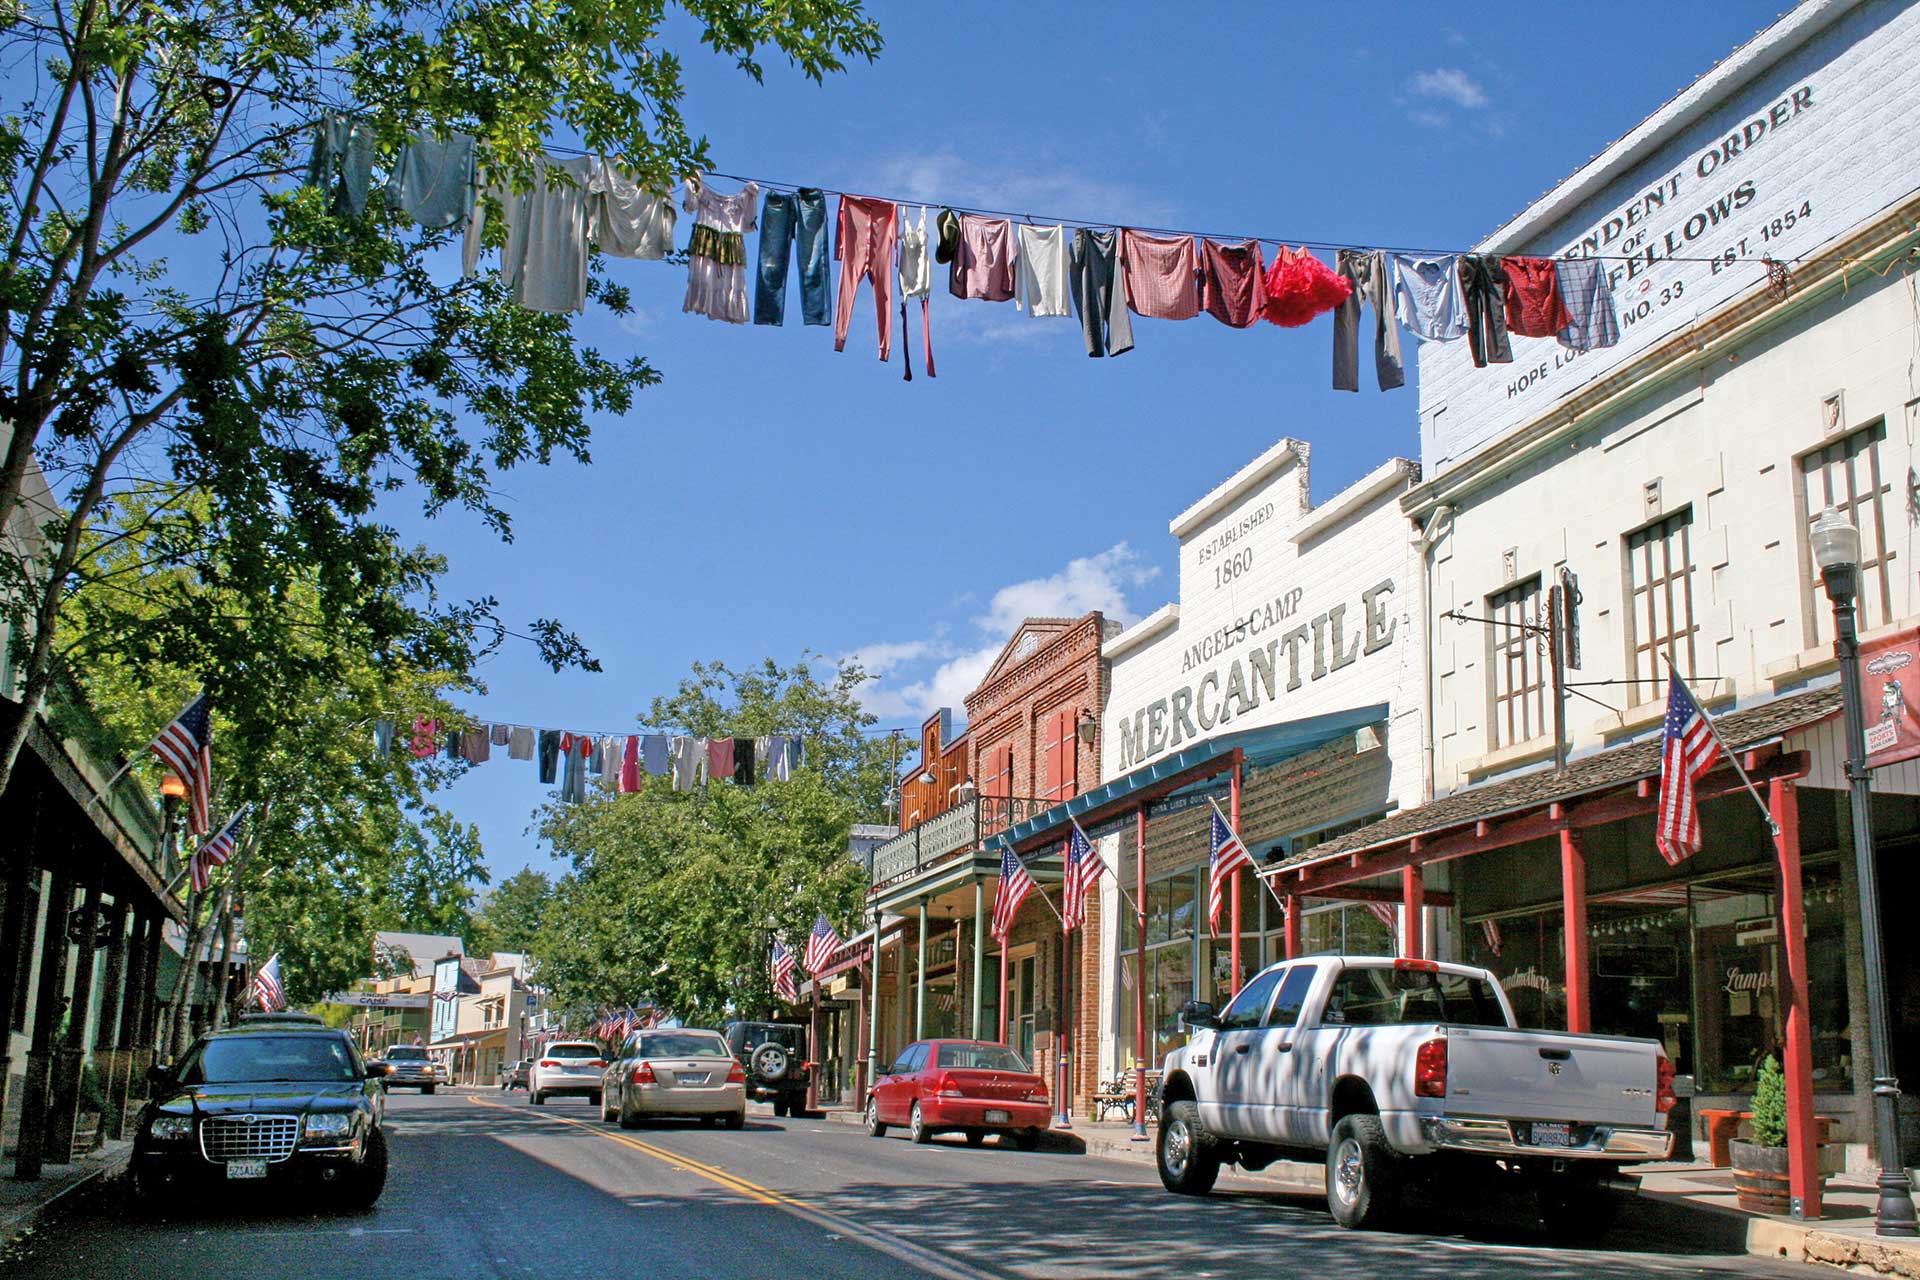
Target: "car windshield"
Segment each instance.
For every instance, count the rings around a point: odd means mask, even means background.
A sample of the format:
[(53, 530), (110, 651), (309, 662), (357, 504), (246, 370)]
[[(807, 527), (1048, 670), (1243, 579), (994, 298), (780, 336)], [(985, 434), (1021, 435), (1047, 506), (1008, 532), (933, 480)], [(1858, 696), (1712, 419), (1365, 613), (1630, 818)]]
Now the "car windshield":
[(724, 1041), (718, 1035), (706, 1034), (675, 1033), (642, 1037), (637, 1049), (637, 1056), (646, 1058), (663, 1057), (730, 1057), (730, 1053)]
[(1461, 974), (1380, 966), (1346, 968), (1338, 975), (1321, 1020), (1332, 1025), (1372, 1026), (1444, 1023), (1466, 1026), (1507, 1027), (1504, 1013), (1491, 983), (1484, 979)]
[(590, 1059), (600, 1057), (601, 1053), (598, 1047), (586, 1044), (555, 1044), (546, 1050), (545, 1056), (554, 1059)]
[(937, 1065), (942, 1068), (988, 1070), (1028, 1073), (1030, 1069), (1018, 1053), (1005, 1046), (993, 1044), (944, 1044), (939, 1047)]
[(247, 1035), (209, 1039), (185, 1063), (179, 1079), (187, 1084), (290, 1082), (347, 1082), (360, 1078), (347, 1043), (339, 1035), (273, 1036)]
[(427, 1055), (424, 1049), (415, 1047), (395, 1047), (388, 1050), (386, 1054), (387, 1059), (392, 1062), (411, 1061), (426, 1061)]

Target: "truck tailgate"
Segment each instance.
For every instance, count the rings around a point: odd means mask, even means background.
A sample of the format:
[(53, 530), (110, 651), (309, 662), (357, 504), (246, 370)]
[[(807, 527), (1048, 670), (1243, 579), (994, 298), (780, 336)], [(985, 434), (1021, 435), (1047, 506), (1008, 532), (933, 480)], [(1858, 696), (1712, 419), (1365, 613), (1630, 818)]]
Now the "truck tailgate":
[(1446, 1113), (1451, 1115), (1606, 1124), (1643, 1129), (1658, 1127), (1655, 1098), (1658, 1048), (1653, 1042), (1619, 1037), (1562, 1034), (1538, 1031), (1449, 1027)]

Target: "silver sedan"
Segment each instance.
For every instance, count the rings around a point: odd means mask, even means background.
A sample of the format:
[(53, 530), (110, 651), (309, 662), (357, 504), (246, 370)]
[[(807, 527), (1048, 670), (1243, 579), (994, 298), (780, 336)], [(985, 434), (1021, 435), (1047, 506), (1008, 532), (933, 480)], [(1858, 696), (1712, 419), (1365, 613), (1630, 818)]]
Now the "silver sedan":
[(644, 1030), (630, 1034), (603, 1075), (602, 1118), (630, 1129), (651, 1117), (692, 1117), (738, 1129), (744, 1127), (746, 1112), (745, 1074), (741, 1065), (732, 1055), (723, 1037), (714, 1031), (683, 1029)]

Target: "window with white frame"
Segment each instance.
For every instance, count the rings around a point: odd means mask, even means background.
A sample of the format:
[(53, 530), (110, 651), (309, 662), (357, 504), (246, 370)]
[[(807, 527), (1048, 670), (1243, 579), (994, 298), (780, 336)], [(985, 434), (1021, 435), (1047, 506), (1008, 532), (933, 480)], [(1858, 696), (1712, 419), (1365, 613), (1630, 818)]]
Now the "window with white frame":
[(1544, 623), (1541, 579), (1538, 574), (1488, 598), (1488, 683), (1490, 707), (1489, 735), (1491, 749), (1522, 743), (1549, 732), (1551, 726), (1547, 718), (1547, 661), (1543, 639), (1532, 629)]
[[(1800, 457), (1802, 547), (1812, 520), (1831, 505), (1860, 531), (1861, 558), (1857, 608), (1862, 631), (1893, 622), (1892, 564), (1897, 554), (1888, 540), (1886, 507), (1891, 485), (1883, 469), (1882, 446), (1886, 438), (1885, 422), (1880, 420)], [(1805, 627), (1809, 647), (1827, 646), (1832, 640), (1831, 610), (1823, 594), (1817, 569), (1802, 551), (1807, 570), (1803, 591)]]
[(1696, 632), (1690, 507), (1627, 535), (1624, 548), (1627, 637), (1633, 683), (1628, 687), (1630, 706), (1661, 699), (1669, 664), (1690, 681), (1696, 677)]

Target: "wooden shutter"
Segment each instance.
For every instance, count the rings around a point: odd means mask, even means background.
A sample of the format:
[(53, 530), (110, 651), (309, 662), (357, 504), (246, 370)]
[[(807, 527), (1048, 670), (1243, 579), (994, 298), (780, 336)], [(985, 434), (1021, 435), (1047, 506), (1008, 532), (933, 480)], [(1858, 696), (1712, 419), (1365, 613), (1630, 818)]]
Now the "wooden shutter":
[(1074, 729), (1071, 711), (1061, 710), (1048, 717), (1044, 724), (1043, 735), (1044, 772), (1041, 798), (1051, 800), (1070, 798), (1074, 793), (1074, 781), (1077, 771), (1074, 756)]
[(1009, 798), (1012, 793), (1012, 760), (1013, 748), (1010, 742), (989, 750), (985, 753), (982, 766), (983, 772), (982, 784), (979, 789), (982, 796), (996, 798)]

